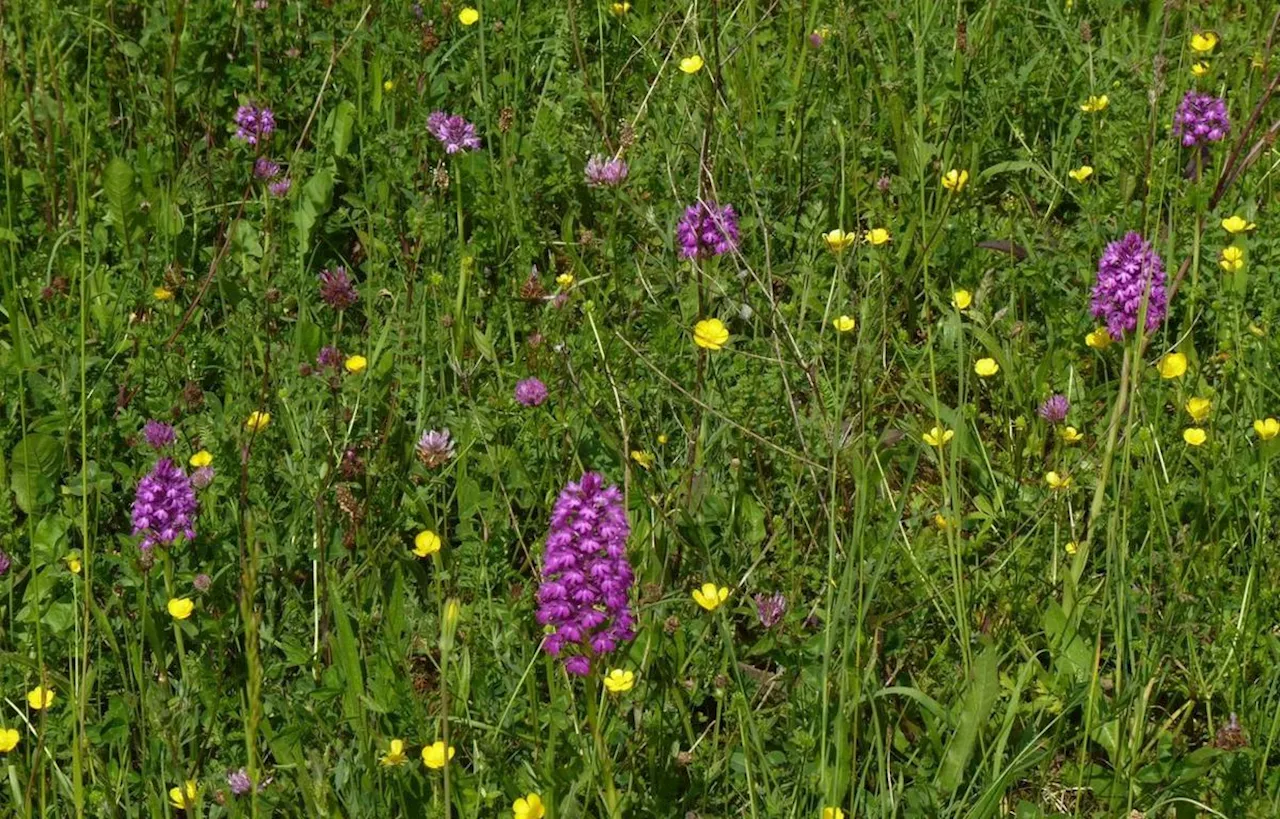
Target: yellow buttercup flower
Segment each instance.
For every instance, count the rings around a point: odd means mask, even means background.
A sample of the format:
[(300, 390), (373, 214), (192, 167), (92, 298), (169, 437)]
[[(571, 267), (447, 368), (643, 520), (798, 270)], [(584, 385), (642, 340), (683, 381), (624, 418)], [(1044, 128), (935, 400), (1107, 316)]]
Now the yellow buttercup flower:
[(699, 606), (708, 611), (713, 611), (728, 599), (731, 591), (726, 587), (718, 587), (713, 583), (708, 582), (692, 592), (692, 597)]
[(194, 609), (194, 602), (188, 598), (171, 598), (167, 604), (167, 611), (175, 620), (184, 620), (190, 617)]
[(0, 753), (7, 753), (13, 750), (18, 744), (20, 740), (20, 733), (15, 729), (5, 728), (0, 730)]
[(630, 9), (632, 5), (628, 2), (615, 2), (610, 5), (610, 10), (613, 15), (619, 17), (625, 15)]
[(681, 59), (679, 66), (680, 70), (687, 74), (694, 74), (703, 68), (705, 63), (701, 56), (697, 54)]
[(967, 184), (969, 178), (969, 174), (967, 170), (959, 169), (951, 169), (945, 173), (942, 179), (942, 184), (944, 188), (951, 192), (958, 193), (962, 191)]
[(383, 82), (383, 90), (388, 93), (392, 92), (395, 88), (395, 84), (393, 80), (388, 79)]
[(1185, 409), (1195, 423), (1201, 423), (1209, 416), (1211, 409), (1211, 403), (1210, 399), (1199, 397), (1192, 397), (1186, 402)]
[(989, 377), (995, 375), (1000, 369), (998, 363), (992, 358), (981, 358), (976, 361), (974, 365), (974, 372), (981, 377)]
[(42, 686), (38, 686), (27, 693), (27, 701), (30, 708), (34, 710), (42, 710), (50, 706), (53, 702), (55, 698), (55, 690)]
[(1248, 222), (1243, 218), (1237, 215), (1232, 215), (1222, 220), (1221, 225), (1225, 230), (1232, 234), (1238, 234), (1244, 232), (1250, 231), (1256, 228), (1256, 223)]
[(1099, 327), (1086, 335), (1086, 343), (1088, 347), (1098, 350), (1104, 350), (1114, 341), (1106, 327)]
[(829, 250), (836, 253), (840, 253), (852, 245), (856, 240), (856, 234), (837, 228), (823, 234), (823, 238)]
[(1196, 447), (1201, 446), (1207, 439), (1207, 434), (1205, 430), (1199, 427), (1189, 427), (1183, 430), (1183, 438), (1184, 442), (1191, 446)]
[(1090, 165), (1083, 165), (1078, 168), (1069, 171), (1068, 176), (1072, 179), (1077, 182), (1083, 183), (1093, 174), (1094, 170)]
[(426, 767), (432, 769), (443, 769), (455, 755), (456, 751), (455, 747), (451, 745), (446, 748), (444, 741), (438, 741), (423, 747), (421, 753), (422, 759)]
[(717, 317), (700, 321), (694, 326), (694, 342), (699, 347), (714, 351), (722, 349), (729, 339), (729, 333), (725, 325)]
[(197, 468), (201, 468), (209, 466), (213, 460), (213, 455), (206, 450), (202, 450), (192, 455), (189, 461), (190, 465)]
[(845, 812), (839, 807), (824, 807), (822, 813), (822, 819), (845, 819)]
[(946, 532), (951, 526), (951, 522), (945, 516), (940, 513), (936, 513), (933, 519), (934, 526), (940, 531)]
[(604, 684), (606, 689), (611, 693), (622, 693), (632, 689), (635, 681), (635, 674), (632, 670), (612, 669), (604, 678)]
[(175, 808), (184, 810), (195, 806), (198, 794), (198, 790), (197, 783), (193, 780), (187, 780), (184, 784), (184, 786), (171, 788), (168, 793), (169, 797), (170, 805)]
[(545, 809), (539, 794), (531, 793), (524, 797), (516, 799), (513, 805), (514, 819), (542, 819), (545, 815)]
[(925, 443), (936, 448), (941, 448), (954, 437), (954, 431), (949, 429), (943, 429), (935, 425), (927, 432), (923, 434), (922, 438)]
[(669, 438), (665, 433), (662, 433), (657, 436), (657, 441), (659, 445), (664, 445), (668, 442)]
[(1264, 420), (1255, 420), (1252, 427), (1261, 440), (1268, 441), (1276, 437), (1280, 432), (1280, 421), (1273, 417), (1269, 417)]
[(647, 470), (651, 469), (655, 461), (655, 456), (650, 452), (639, 450), (631, 450), (630, 457), (643, 468)]
[(1074, 541), (1069, 541), (1065, 544), (1064, 548), (1067, 554), (1072, 556), (1076, 554), (1078, 550), (1078, 544)]
[(1080, 106), (1081, 110), (1088, 113), (1096, 113), (1105, 110), (1109, 104), (1109, 97), (1105, 95), (1090, 96)]
[(962, 311), (970, 307), (972, 300), (972, 294), (967, 290), (961, 289), (955, 291), (952, 296), (951, 303), (955, 308)]
[(874, 228), (865, 232), (864, 237), (865, 241), (874, 246), (880, 246), (890, 241), (891, 237), (889, 231), (884, 228)]
[(573, 274), (565, 272), (557, 276), (555, 280), (558, 286), (562, 289), (568, 289), (573, 285), (575, 278)]
[(1159, 372), (1162, 378), (1167, 379), (1176, 379), (1186, 374), (1188, 361), (1185, 354), (1179, 352), (1167, 354), (1161, 359), (1157, 366)]
[(407, 756), (404, 751), (404, 741), (398, 738), (390, 740), (388, 752), (379, 760), (383, 766), (399, 766), (403, 764), (407, 761)]
[(856, 320), (847, 315), (841, 315), (833, 321), (833, 325), (838, 332), (845, 333), (853, 331), (856, 326)]
[(1193, 64), (1190, 69), (1192, 74), (1197, 77), (1202, 77), (1209, 73), (1210, 69), (1210, 65), (1206, 62), (1201, 61)]
[(428, 557), (440, 551), (442, 547), (442, 543), (441, 539), (437, 534), (430, 530), (423, 530), (415, 536), (413, 552), (417, 557), (423, 558)]
[(480, 16), (479, 11), (472, 7), (464, 7), (460, 12), (458, 18), (460, 23), (465, 26), (470, 26), (477, 22)]
[(1225, 271), (1230, 272), (1236, 272), (1243, 268), (1244, 264), (1243, 255), (1243, 250), (1235, 246), (1228, 246), (1221, 251), (1219, 263), (1221, 268)]
[(154, 289), (153, 296), (157, 301), (163, 302), (172, 300), (174, 296), (173, 292), (169, 289), (162, 286)]
[(252, 411), (244, 424), (247, 429), (252, 432), (260, 432), (268, 426), (271, 420), (271, 416), (269, 412), (259, 411)]
[(348, 373), (355, 374), (362, 373), (367, 367), (368, 363), (366, 357), (359, 355), (354, 355), (346, 359), (344, 366)]
[(78, 575), (82, 569), (82, 564), (79, 556), (75, 554), (72, 554), (65, 557), (64, 559), (70, 572)]
[(1208, 53), (1212, 51), (1218, 43), (1219, 39), (1215, 32), (1198, 32), (1192, 35), (1190, 41), (1190, 45), (1193, 51), (1200, 53)]
[(1065, 426), (1059, 433), (1063, 441), (1068, 445), (1077, 443), (1083, 440), (1083, 435), (1077, 428), (1070, 426)]
[(1072, 479), (1070, 476), (1062, 475), (1055, 471), (1050, 471), (1045, 474), (1045, 481), (1049, 488), (1055, 491), (1065, 490), (1070, 488), (1072, 484)]

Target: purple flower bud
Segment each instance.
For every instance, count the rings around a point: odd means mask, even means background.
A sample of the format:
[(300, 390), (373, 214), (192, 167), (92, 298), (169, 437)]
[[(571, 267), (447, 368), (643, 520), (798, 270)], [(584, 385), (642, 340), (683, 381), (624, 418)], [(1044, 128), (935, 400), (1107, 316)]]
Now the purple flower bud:
[(764, 628), (771, 629), (780, 622), (787, 608), (787, 601), (785, 596), (780, 593), (769, 596), (757, 593), (754, 598), (757, 608), (758, 619)]
[(1040, 405), (1038, 412), (1043, 419), (1052, 424), (1062, 423), (1066, 418), (1070, 408), (1070, 403), (1065, 395), (1057, 394), (1051, 396)]
[(739, 244), (740, 236), (737, 215), (731, 205), (720, 207), (715, 202), (699, 202), (687, 208), (683, 217), (677, 227), (677, 239), (681, 245), (680, 256), (684, 258), (706, 258), (720, 255), (736, 250)]
[(144, 426), (143, 433), (144, 438), (149, 446), (158, 451), (172, 444), (176, 439), (176, 434), (174, 429), (171, 425), (154, 420), (148, 420)]
[(427, 130), (445, 146), (446, 153), (453, 154), (467, 150), (480, 148), (480, 141), (477, 136), (475, 126), (458, 115), (451, 115), (443, 111), (435, 111), (428, 117)]
[(545, 384), (536, 378), (530, 378), (517, 382), (515, 389), (515, 400), (522, 405), (529, 407), (538, 406), (546, 400), (548, 393)]
[(590, 157), (585, 168), (585, 175), (588, 186), (595, 187), (617, 187), (627, 178), (629, 171), (627, 163), (620, 159), (597, 154)]

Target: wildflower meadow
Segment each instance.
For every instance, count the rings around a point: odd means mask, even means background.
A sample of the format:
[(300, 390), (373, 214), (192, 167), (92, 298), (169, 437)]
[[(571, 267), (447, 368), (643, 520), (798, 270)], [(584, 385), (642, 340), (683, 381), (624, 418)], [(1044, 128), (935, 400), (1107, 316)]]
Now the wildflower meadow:
[(0, 21), (0, 817), (497, 817), (501, 819), (1049, 819), (1273, 819), (1280, 815), (1280, 516), (1271, 466), (1280, 450), (1280, 147), (1280, 13), (1274, 3), (1233, 0), (909, 0), (881, 3), (829, 0), (2, 0)]

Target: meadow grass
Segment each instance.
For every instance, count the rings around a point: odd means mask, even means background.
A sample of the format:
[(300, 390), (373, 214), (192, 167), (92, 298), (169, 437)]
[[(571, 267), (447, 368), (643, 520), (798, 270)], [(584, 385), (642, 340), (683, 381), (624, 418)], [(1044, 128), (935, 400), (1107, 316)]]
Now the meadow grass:
[[(28, 817), (903, 817), (1249, 817), (1280, 816), (1280, 638), (1273, 457), (1280, 442), (1274, 219), (1280, 14), (1263, 3), (1088, 0), (868, 3), (785, 0), (384, 2), (12, 0), (0, 4), (0, 146), (5, 157), (0, 262), (0, 815)], [(1138, 250), (1159, 255), (1164, 290), (1139, 285), (1126, 305), (1090, 314), (1096, 283), (1153, 274)], [(1186, 122), (1212, 121), (1210, 98), (1223, 98), (1230, 128), (1185, 138), (1187, 92), (1205, 93)], [(554, 607), (585, 584), (591, 600), (569, 617)], [(626, 532), (580, 516), (579, 503), (625, 522)], [(605, 625), (572, 631), (587, 609)], [(1100, 331), (1118, 310), (1131, 327)]]

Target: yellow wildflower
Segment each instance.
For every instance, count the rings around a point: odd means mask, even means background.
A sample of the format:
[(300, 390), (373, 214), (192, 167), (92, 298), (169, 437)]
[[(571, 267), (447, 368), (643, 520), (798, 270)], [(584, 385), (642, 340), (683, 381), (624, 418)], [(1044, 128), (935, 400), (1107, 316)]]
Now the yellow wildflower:
[(972, 300), (972, 295), (970, 291), (963, 289), (954, 291), (952, 296), (951, 303), (955, 308), (962, 311), (970, 307)]
[(704, 61), (701, 56), (696, 54), (682, 59), (679, 64), (680, 70), (687, 74), (693, 74), (701, 70), (704, 65)]
[(442, 547), (442, 543), (441, 539), (437, 534), (430, 530), (422, 530), (415, 537), (413, 552), (417, 557), (422, 558), (428, 557), (440, 551)]
[(1253, 429), (1261, 440), (1268, 441), (1276, 437), (1280, 432), (1280, 421), (1273, 417), (1269, 417), (1264, 420), (1255, 420), (1253, 423)]
[(942, 184), (944, 188), (951, 192), (958, 193), (962, 191), (967, 184), (969, 177), (969, 171), (961, 169), (951, 169), (945, 173), (942, 179)]
[(55, 690), (42, 686), (38, 686), (27, 693), (27, 701), (30, 708), (34, 710), (41, 710), (50, 706), (53, 702), (55, 698)]
[(846, 232), (839, 228), (837, 228), (823, 234), (823, 238), (829, 250), (835, 253), (842, 252), (852, 245), (856, 240), (856, 234), (850, 232)]
[(713, 583), (708, 582), (692, 592), (692, 597), (699, 606), (708, 611), (713, 611), (728, 599), (731, 591), (726, 587), (718, 587)]
[(1167, 379), (1176, 379), (1186, 374), (1188, 361), (1186, 355), (1179, 352), (1164, 355), (1156, 366), (1162, 378)]
[(1192, 74), (1197, 77), (1202, 77), (1209, 73), (1210, 69), (1210, 65), (1206, 62), (1200, 61), (1193, 64), (1190, 69)]
[(1086, 344), (1091, 348), (1099, 350), (1104, 350), (1114, 341), (1106, 327), (1099, 327), (1086, 335)]
[(451, 745), (446, 748), (444, 741), (438, 741), (423, 747), (421, 753), (422, 759), (426, 767), (432, 769), (443, 769), (455, 755), (456, 749)]
[(183, 786), (171, 788), (168, 793), (171, 806), (177, 809), (187, 809), (195, 806), (198, 793), (197, 783), (193, 780), (187, 780)]
[(1224, 271), (1231, 272), (1238, 271), (1244, 267), (1243, 252), (1241, 248), (1234, 246), (1228, 246), (1222, 250), (1219, 262), (1220, 266)]
[(1109, 98), (1106, 94), (1096, 96), (1092, 95), (1087, 98), (1085, 102), (1080, 105), (1080, 109), (1087, 113), (1097, 113), (1106, 109), (1109, 104)]
[(1072, 426), (1065, 426), (1059, 433), (1063, 441), (1068, 445), (1080, 442), (1084, 436), (1078, 429)]
[(1094, 170), (1090, 165), (1083, 165), (1078, 168), (1069, 171), (1068, 176), (1076, 182), (1083, 183), (1093, 174)]
[(976, 361), (974, 365), (974, 372), (981, 377), (989, 377), (995, 375), (999, 370), (999, 364), (992, 358), (981, 358)]
[(1244, 232), (1251, 231), (1256, 228), (1256, 223), (1246, 221), (1245, 219), (1237, 215), (1232, 215), (1222, 220), (1221, 225), (1225, 230), (1232, 234), (1238, 234)]
[(638, 465), (647, 470), (651, 469), (655, 461), (655, 456), (650, 452), (639, 450), (631, 450), (630, 456)]
[(269, 424), (271, 420), (270, 412), (256, 411), (251, 412), (245, 423), (245, 427), (251, 432), (259, 432), (265, 429)]
[(513, 806), (514, 819), (542, 819), (545, 815), (545, 809), (539, 794), (531, 793), (524, 797), (516, 799)]
[(1198, 447), (1205, 443), (1207, 439), (1207, 434), (1205, 430), (1199, 427), (1189, 427), (1183, 430), (1183, 438), (1184, 442), (1193, 447)]
[(458, 18), (460, 23), (465, 26), (470, 26), (474, 24), (479, 20), (480, 14), (474, 7), (464, 7), (460, 12)]
[(68, 569), (72, 573), (78, 575), (82, 569), (82, 563), (78, 554), (70, 554), (64, 558)]
[(1072, 477), (1065, 475), (1061, 475), (1055, 471), (1050, 471), (1045, 474), (1045, 480), (1050, 489), (1057, 491), (1069, 489), (1072, 484)]
[(865, 232), (864, 237), (865, 241), (874, 246), (880, 246), (890, 241), (891, 237), (889, 231), (884, 228), (873, 228)]
[(729, 339), (729, 333), (725, 325), (717, 317), (700, 321), (694, 326), (694, 342), (699, 347), (715, 351), (722, 349)]
[(1210, 399), (1199, 397), (1192, 397), (1186, 402), (1185, 409), (1195, 423), (1201, 423), (1209, 416), (1211, 409), (1211, 403)]
[(18, 744), (20, 740), (20, 734), (16, 729), (4, 728), (0, 730), (0, 753), (7, 753), (13, 750)]
[(610, 5), (610, 10), (613, 15), (619, 17), (625, 15), (630, 9), (632, 5), (628, 2), (615, 2)]
[(197, 468), (201, 468), (209, 466), (212, 462), (213, 458), (212, 454), (205, 450), (202, 450), (192, 455), (189, 461), (190, 465)]
[(1200, 53), (1208, 53), (1212, 51), (1220, 40), (1215, 32), (1197, 32), (1193, 34), (1190, 40), (1190, 45), (1193, 51)]
[(925, 443), (936, 448), (941, 448), (954, 437), (954, 431), (934, 426), (927, 432), (923, 434), (922, 438)]
[(359, 355), (354, 355), (346, 359), (344, 366), (348, 373), (355, 374), (362, 373), (367, 367), (368, 363), (366, 357)]
[(380, 761), (383, 766), (399, 766), (403, 764), (407, 761), (407, 756), (404, 751), (404, 741), (399, 738), (390, 740), (388, 752), (382, 757)]
[(824, 807), (822, 813), (822, 819), (845, 819), (845, 812), (839, 807)]
[(383, 88), (384, 92), (391, 93), (394, 89), (395, 85), (394, 80), (388, 79), (383, 82)]
[(167, 288), (162, 286), (154, 289), (153, 296), (157, 301), (163, 302), (172, 300), (174, 296), (173, 292)]
[(612, 669), (604, 678), (604, 684), (606, 689), (611, 693), (622, 693), (632, 689), (635, 681), (635, 674), (632, 670)]
[(557, 276), (555, 280), (558, 286), (562, 289), (568, 289), (573, 285), (575, 278), (573, 274), (565, 272)]
[(194, 609), (194, 602), (188, 598), (171, 598), (167, 604), (167, 611), (175, 620), (184, 620), (190, 617)]
[(833, 325), (838, 332), (843, 333), (850, 332), (855, 329), (856, 325), (855, 319), (847, 315), (841, 315), (833, 321)]

